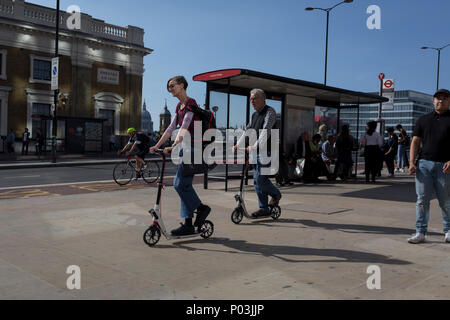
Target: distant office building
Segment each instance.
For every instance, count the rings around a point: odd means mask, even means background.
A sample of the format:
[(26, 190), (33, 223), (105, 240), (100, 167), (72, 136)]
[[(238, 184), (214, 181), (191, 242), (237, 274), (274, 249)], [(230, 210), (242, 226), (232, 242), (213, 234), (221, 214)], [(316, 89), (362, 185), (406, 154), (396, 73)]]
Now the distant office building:
[(144, 101), (142, 113), (142, 131), (147, 134), (152, 134), (153, 132), (153, 123), (150, 112), (148, 111), (147, 110), (146, 103), (144, 99)]
[[(385, 120), (385, 127), (395, 127), (400, 123), (410, 136), (412, 136), (415, 124), (419, 117), (425, 114), (432, 112), (434, 108), (432, 103), (433, 99), (432, 95), (410, 90), (394, 91), (394, 98), (393, 105), (382, 110), (382, 119)], [(359, 126), (359, 139), (363, 135), (366, 129), (365, 128), (367, 122), (378, 118), (378, 104), (360, 105)], [(343, 109), (341, 112), (341, 124), (349, 123), (351, 134), (356, 137), (357, 135), (357, 113), (356, 109)]]

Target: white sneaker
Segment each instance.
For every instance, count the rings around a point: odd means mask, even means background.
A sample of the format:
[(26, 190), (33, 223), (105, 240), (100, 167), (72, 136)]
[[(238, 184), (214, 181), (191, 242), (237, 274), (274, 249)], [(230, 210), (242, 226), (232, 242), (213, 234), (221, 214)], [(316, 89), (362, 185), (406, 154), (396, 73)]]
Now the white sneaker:
[(394, 168), (396, 169), (393, 171), (398, 172), (401, 170), (399, 168)]
[(401, 170), (400, 168), (400, 172), (403, 173), (406, 171), (402, 168)]
[(445, 242), (450, 243), (450, 231), (446, 233), (445, 236)]
[(414, 237), (409, 238), (408, 241), (409, 243), (416, 244), (425, 242), (425, 235), (421, 233), (417, 233), (412, 236)]

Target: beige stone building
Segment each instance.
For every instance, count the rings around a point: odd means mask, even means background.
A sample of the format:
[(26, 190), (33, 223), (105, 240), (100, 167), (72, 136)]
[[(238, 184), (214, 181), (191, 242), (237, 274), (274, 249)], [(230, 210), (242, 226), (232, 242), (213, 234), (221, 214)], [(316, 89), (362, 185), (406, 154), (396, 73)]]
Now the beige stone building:
[[(57, 139), (58, 151), (73, 153), (98, 152), (103, 150), (111, 135), (123, 135), (129, 126), (141, 128), (142, 87), (144, 70), (143, 58), (153, 51), (144, 46), (144, 29), (132, 26), (121, 27), (112, 25), (83, 13), (79, 14), (80, 28), (75, 29), (67, 21), (73, 21), (74, 15), (61, 10), (59, 41), (59, 99), (56, 110), (57, 120)], [(10, 128), (14, 130), (16, 136), (19, 140), (25, 128), (29, 128), (34, 139), (38, 128), (43, 130), (47, 139), (47, 151), (50, 147), (52, 127), (52, 106), (54, 102), (54, 91), (51, 91), (51, 61), (55, 51), (56, 10), (18, 0), (0, 0), (0, 136), (6, 136)]]

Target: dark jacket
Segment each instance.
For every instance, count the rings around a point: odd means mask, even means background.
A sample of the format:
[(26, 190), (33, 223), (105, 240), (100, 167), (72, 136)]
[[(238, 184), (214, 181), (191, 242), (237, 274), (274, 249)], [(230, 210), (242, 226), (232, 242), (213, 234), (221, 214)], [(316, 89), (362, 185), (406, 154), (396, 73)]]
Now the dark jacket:
[[(297, 141), (296, 155), (295, 158), (298, 159), (302, 158), (303, 152), (303, 148), (302, 137), (299, 137)], [(305, 148), (306, 150), (305, 155), (305, 159), (311, 160), (312, 153), (310, 147), (309, 140), (307, 141), (305, 141)]]

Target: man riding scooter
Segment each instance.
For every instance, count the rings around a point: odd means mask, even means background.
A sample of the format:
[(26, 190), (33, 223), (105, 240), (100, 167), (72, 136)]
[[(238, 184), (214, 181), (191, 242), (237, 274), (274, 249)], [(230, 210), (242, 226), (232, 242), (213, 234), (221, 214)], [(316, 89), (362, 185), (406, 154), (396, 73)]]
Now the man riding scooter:
[[(274, 129), (276, 125), (276, 113), (274, 109), (266, 105), (266, 96), (263, 90), (259, 89), (253, 89), (251, 92), (250, 101), (255, 111), (252, 116), (250, 123), (246, 126), (246, 130), (253, 129), (257, 131), (257, 139), (256, 143), (246, 148), (246, 150), (249, 154), (258, 150), (258, 146), (263, 144), (267, 145), (268, 151), (268, 156), (270, 156), (270, 137), (271, 129)], [(281, 198), (281, 193), (272, 183), (267, 175), (261, 174), (261, 169), (270, 165), (270, 164), (263, 165), (261, 162), (260, 155), (257, 153), (257, 159), (254, 165), (253, 177), (254, 179), (254, 186), (258, 199), (259, 208), (256, 212), (252, 213), (252, 217), (256, 218), (261, 217), (270, 216), (271, 214), (269, 206), (273, 207), (277, 206)], [(245, 135), (243, 135), (232, 149), (234, 153), (245, 140)], [(272, 196), (270, 202), (268, 200), (268, 195)], [(261, 129), (267, 129), (262, 131)]]

